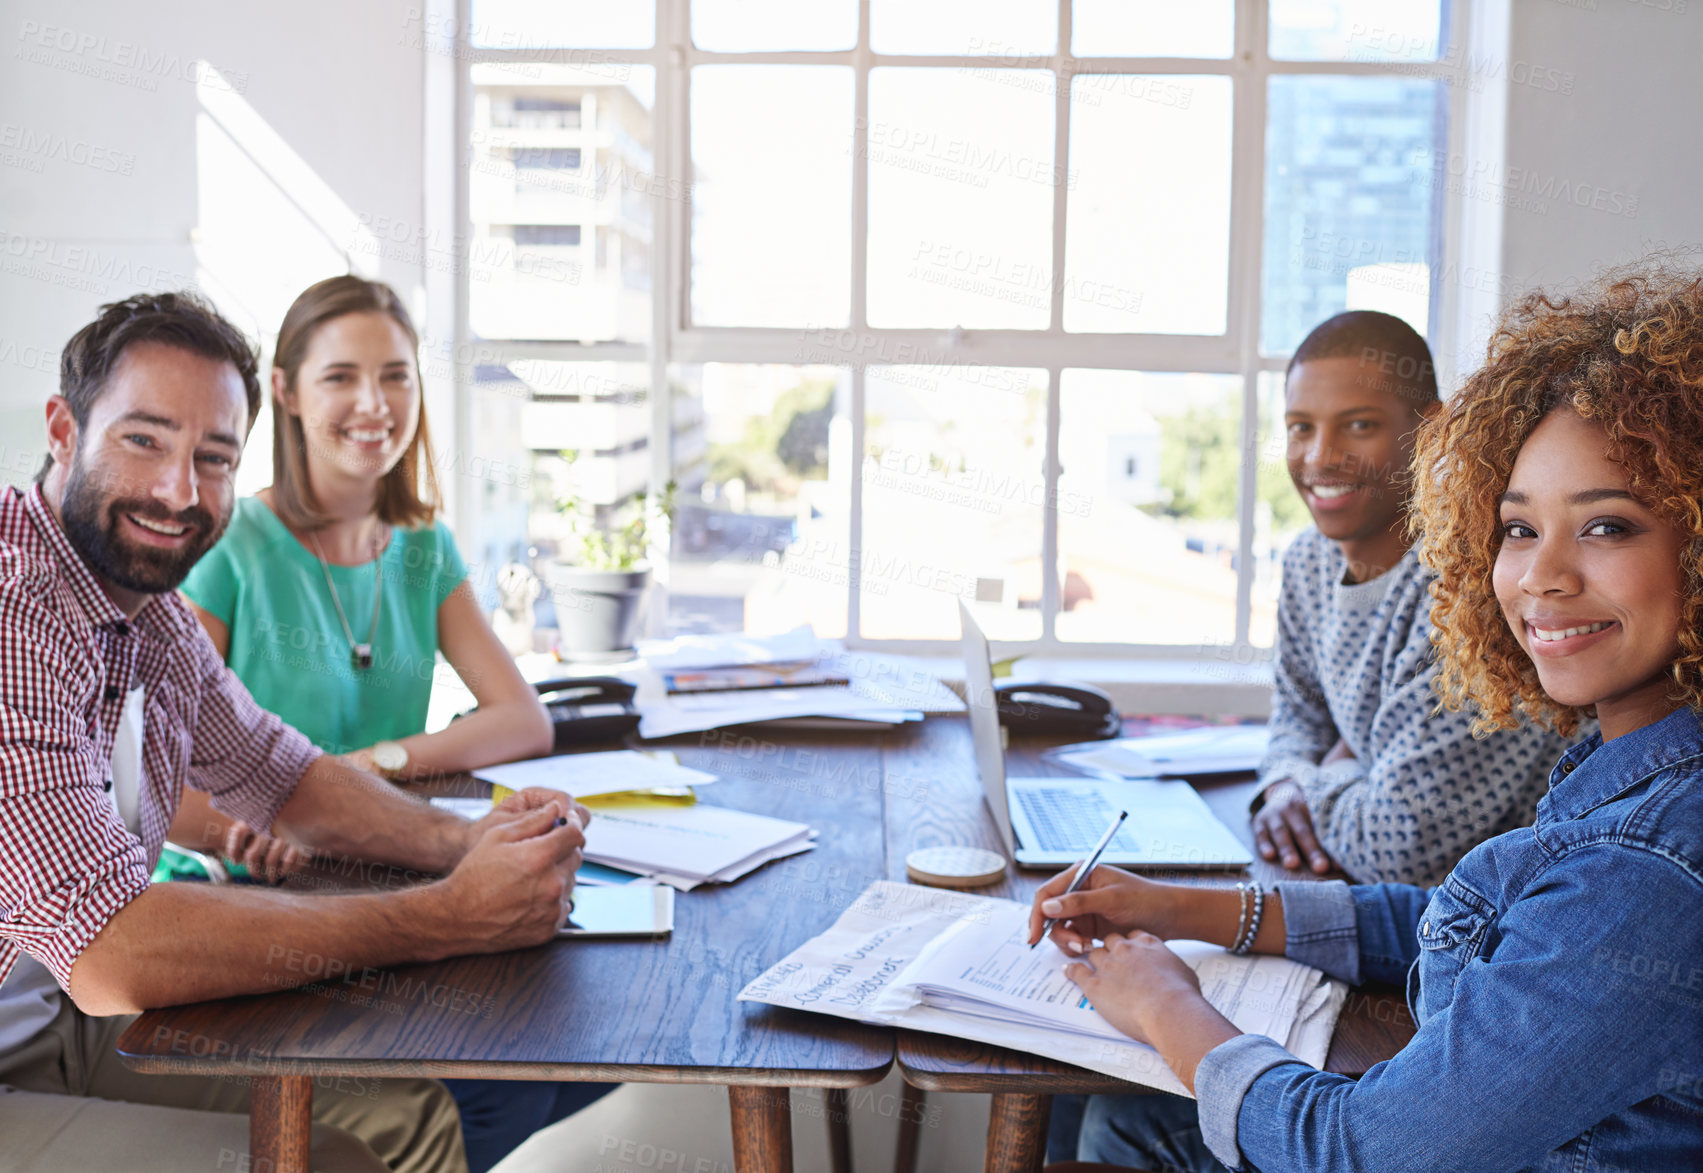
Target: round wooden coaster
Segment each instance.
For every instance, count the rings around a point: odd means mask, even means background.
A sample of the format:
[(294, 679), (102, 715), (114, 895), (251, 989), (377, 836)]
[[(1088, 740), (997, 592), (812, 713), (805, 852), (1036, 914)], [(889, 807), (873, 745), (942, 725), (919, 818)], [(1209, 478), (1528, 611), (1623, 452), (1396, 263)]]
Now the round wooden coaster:
[(917, 849), (906, 857), (907, 873), (911, 881), (927, 885), (954, 888), (973, 888), (997, 882), (1005, 876), (1006, 861), (1002, 855), (980, 848), (948, 845)]

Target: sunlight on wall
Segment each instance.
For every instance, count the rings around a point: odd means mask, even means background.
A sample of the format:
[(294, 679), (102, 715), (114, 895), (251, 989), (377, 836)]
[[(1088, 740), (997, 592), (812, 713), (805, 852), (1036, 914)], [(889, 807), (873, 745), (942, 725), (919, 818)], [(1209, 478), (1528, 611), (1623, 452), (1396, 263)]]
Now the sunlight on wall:
[[(377, 277), (381, 255), (380, 242), (368, 226), (216, 70), (205, 65), (196, 89), (200, 105), (196, 118), (198, 221), (192, 239), (198, 268), (197, 281), (222, 312), (263, 345), (263, 386), (275, 333), (292, 300), (311, 283), (344, 272)], [(247, 444), (237, 484), (239, 494), (250, 494), (271, 482), (271, 414), (263, 408)]]

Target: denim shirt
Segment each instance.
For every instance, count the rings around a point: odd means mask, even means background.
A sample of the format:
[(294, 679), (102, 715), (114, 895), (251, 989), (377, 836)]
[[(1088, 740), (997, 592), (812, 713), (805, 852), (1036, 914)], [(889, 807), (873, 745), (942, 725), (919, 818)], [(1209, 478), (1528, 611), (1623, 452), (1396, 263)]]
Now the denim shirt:
[(1694, 710), (1685, 709), (1605, 744), (1598, 734), (1568, 750), (1555, 767), (1533, 826), (1505, 833), (1477, 847), (1433, 890), (1403, 885), (1281, 884), (1289, 956), (1351, 981), (1405, 982), (1418, 1032), (1401, 1052), (1356, 1080), (1311, 1069), (1265, 1036), (1240, 1035), (1209, 1052), (1195, 1074), (1203, 1137), (1220, 1160), (1234, 1169), (1335, 1171), (1464, 1170), (1590, 1173), (1703, 1169), (1703, 724)]

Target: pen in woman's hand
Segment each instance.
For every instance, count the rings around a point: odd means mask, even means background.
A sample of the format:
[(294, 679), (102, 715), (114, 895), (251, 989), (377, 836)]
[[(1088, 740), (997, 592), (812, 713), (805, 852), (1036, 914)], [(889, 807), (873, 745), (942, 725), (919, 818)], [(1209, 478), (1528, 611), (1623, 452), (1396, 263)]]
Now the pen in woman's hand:
[[(1067, 896), (1077, 891), (1086, 883), (1089, 876), (1117, 832), (1122, 823), (1128, 816), (1128, 811), (1120, 811), (1107, 829), (1090, 855), (1079, 867), (1070, 884), (1062, 895)], [(1040, 935), (1029, 947), (1033, 950), (1050, 932), (1059, 918), (1047, 918), (1043, 924)]]

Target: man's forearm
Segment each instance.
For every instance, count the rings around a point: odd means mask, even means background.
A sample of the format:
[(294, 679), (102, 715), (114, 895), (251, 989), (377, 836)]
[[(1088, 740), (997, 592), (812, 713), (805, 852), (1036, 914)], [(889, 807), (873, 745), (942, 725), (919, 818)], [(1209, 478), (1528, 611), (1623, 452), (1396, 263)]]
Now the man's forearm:
[(79, 1007), (91, 1015), (110, 1015), (215, 998), (280, 990), (310, 982), (335, 980), (368, 968), (451, 956), (468, 948), (442, 913), (437, 885), (396, 892), (331, 895), (296, 894), (255, 887), (175, 884), (154, 884), (118, 912), (79, 956), (71, 971), (71, 995)]
[(276, 820), (273, 829), (320, 853), (401, 865), (437, 873), (451, 870), (470, 846), (471, 823), (402, 792), (382, 780), (352, 768), (331, 755), (323, 755), (310, 766)]

